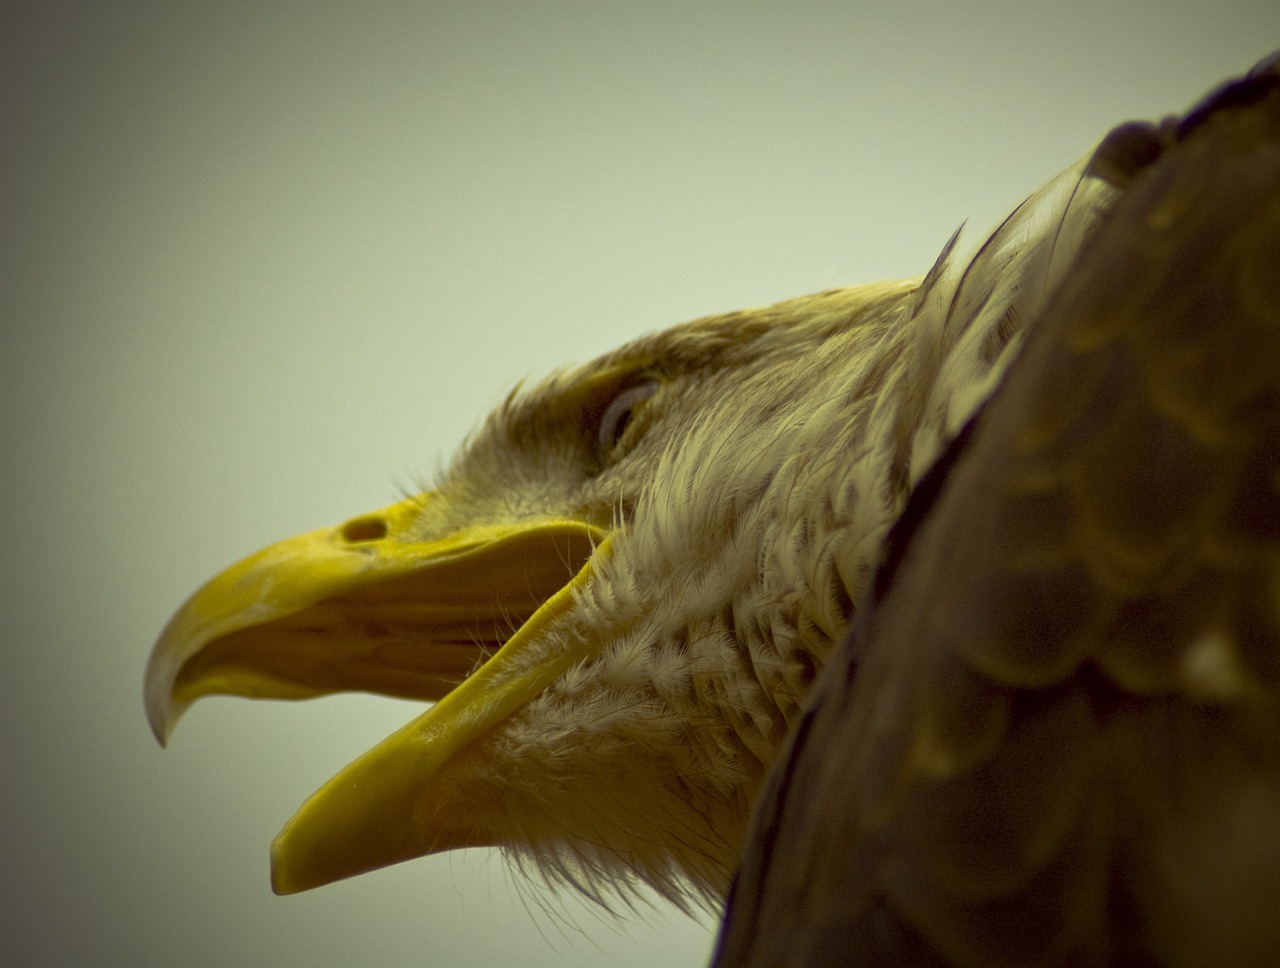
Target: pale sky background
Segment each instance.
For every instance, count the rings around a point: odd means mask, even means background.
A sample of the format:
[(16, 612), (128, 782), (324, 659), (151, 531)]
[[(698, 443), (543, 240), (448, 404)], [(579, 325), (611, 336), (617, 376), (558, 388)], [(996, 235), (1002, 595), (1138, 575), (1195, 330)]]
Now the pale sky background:
[(702, 965), (711, 932), (656, 903), (624, 924), (517, 882), (484, 850), (429, 858), (293, 898), (275, 898), (267, 883), (267, 845), (282, 823), (330, 774), (415, 714), (413, 705), (368, 696), (293, 704), (210, 699), (192, 709), (166, 752), (154, 745), (141, 710), (141, 676), (148, 648), (169, 615), (204, 578), (264, 543), (384, 505), (431, 472), (513, 382), (681, 320), (837, 285), (922, 272), (960, 221), (983, 230), (1120, 120), (1174, 113), (1280, 44), (1280, 4), (1270, 1), (800, 4), (100, 4), (88, 15), (45, 2), (0, 14), (0, 245), (4, 549), (0, 586), (0, 835), (3, 841), (0, 960), (17, 966)]

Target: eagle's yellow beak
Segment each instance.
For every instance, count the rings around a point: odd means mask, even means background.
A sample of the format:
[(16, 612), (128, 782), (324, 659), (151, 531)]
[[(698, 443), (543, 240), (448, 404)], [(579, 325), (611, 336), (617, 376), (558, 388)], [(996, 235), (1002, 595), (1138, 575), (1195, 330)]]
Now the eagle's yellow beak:
[(443, 499), (428, 493), (336, 527), (304, 534), (261, 550), (216, 576), (189, 599), (167, 625), (149, 657), (144, 697), (151, 726), (162, 744), (183, 711), (199, 696), (217, 693), (295, 699), (354, 689), (439, 702), (350, 765), (310, 798), (280, 833), (272, 848), (272, 887), (288, 894), (437, 850), (486, 842), (483, 831), (471, 830), (456, 802), (447, 810), (433, 800), (432, 779), (466, 747), (592, 652), (591, 642), (546, 635), (549, 626), (572, 607), (575, 590), (589, 578), (589, 560), (606, 546), (606, 531), (589, 521), (555, 518), (468, 527), (437, 536), (417, 534), (427, 503)]

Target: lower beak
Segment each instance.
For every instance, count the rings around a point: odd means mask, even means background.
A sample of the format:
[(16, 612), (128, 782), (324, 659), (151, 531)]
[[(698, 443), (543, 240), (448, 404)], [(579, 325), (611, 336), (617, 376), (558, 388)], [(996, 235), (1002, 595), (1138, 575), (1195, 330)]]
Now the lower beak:
[(146, 674), (145, 703), (152, 728), (162, 745), (186, 708), (200, 696), (219, 693), (268, 698), (304, 698), (341, 691), (366, 691), (439, 702), (353, 763), (308, 800), (277, 838), (272, 850), (273, 886), (280, 893), (291, 893), (434, 851), (485, 842), (483, 834), (430, 802), (433, 780), (471, 744), (590, 654), (590, 643), (570, 637), (560, 642), (547, 631), (571, 610), (576, 589), (589, 579), (591, 558), (607, 545), (605, 530), (587, 521), (564, 517), (470, 527), (435, 536), (416, 535), (428, 504), (443, 499), (429, 493), (347, 522), (340, 527), (303, 534), (264, 549), (222, 572), (195, 593), (171, 619), (151, 653)]

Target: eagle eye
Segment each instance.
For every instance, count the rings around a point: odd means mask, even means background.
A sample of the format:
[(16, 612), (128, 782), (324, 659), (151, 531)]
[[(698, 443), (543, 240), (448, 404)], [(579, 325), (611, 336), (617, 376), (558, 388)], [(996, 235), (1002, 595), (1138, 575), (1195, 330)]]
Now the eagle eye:
[(621, 391), (609, 404), (602, 415), (597, 432), (597, 440), (602, 452), (607, 453), (617, 446), (630, 422), (637, 407), (654, 395), (658, 387), (657, 380), (649, 379), (640, 383), (629, 386)]

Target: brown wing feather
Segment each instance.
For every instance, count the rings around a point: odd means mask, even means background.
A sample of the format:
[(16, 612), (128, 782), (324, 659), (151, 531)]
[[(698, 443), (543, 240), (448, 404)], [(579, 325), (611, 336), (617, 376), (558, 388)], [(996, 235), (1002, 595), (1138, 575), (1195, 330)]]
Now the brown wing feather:
[(1232, 88), (1144, 144), (1139, 172), (1125, 171), (1125, 197), (1075, 267), (986, 411), (918, 493), (897, 535), (899, 560), (815, 689), (814, 700), (764, 797), (722, 934), (717, 965), (1167, 965), (1280, 964), (1280, 80), (1274, 68)]

